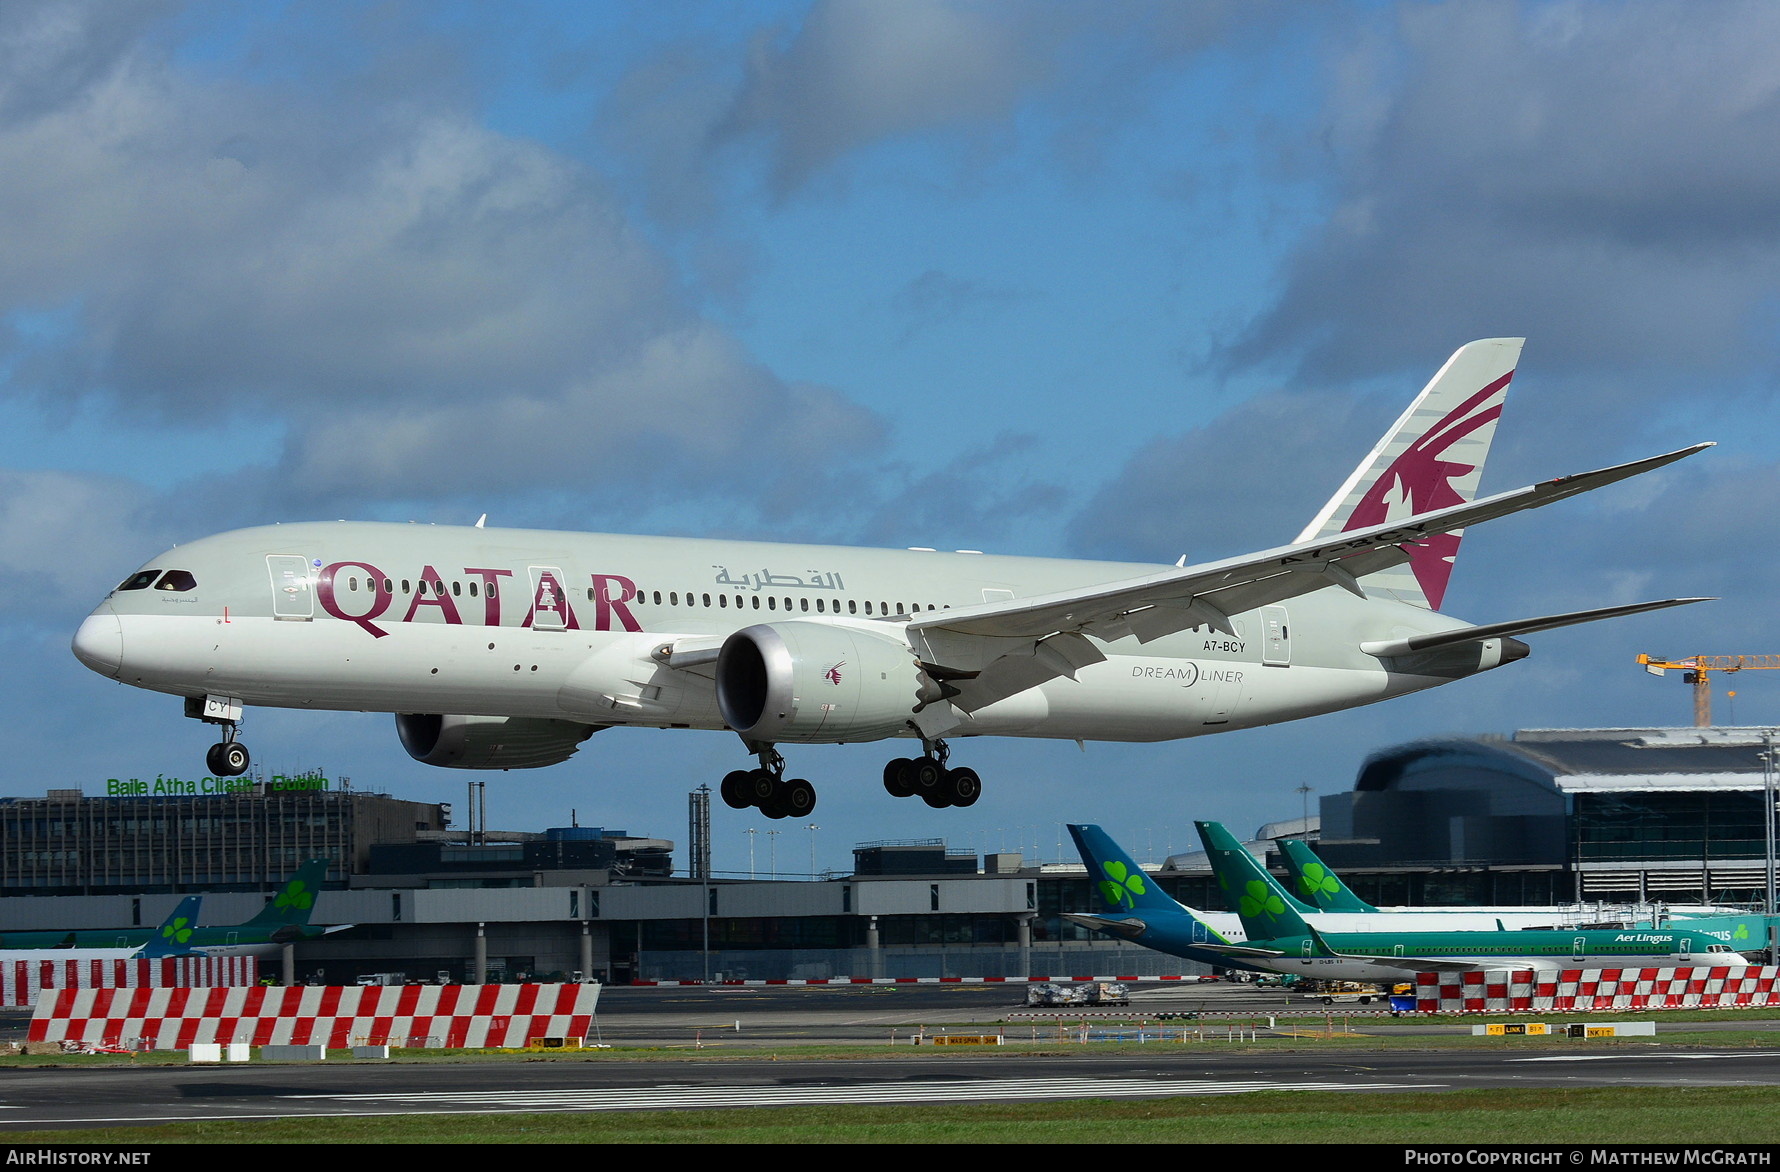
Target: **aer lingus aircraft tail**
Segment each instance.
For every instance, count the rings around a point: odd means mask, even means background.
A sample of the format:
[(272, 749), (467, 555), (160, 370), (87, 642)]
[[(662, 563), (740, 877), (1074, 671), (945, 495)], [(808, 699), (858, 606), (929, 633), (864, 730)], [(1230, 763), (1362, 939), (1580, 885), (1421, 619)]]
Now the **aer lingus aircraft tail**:
[[(1524, 339), (1499, 338), (1474, 341), (1457, 350), (1296, 539), (1300, 543), (1473, 501)], [(1363, 578), (1367, 593), (1438, 610), (1445, 594), (1464, 529), (1453, 529), (1408, 546), (1409, 564), (1378, 571)]]
[(1319, 911), (1374, 913), (1379, 909), (1356, 896), (1332, 869), (1325, 864), (1302, 840), (1286, 839), (1280, 842), (1282, 859), (1291, 875), (1296, 896)]
[(280, 939), (278, 929), (300, 929), (308, 926), (317, 896), (320, 892), (331, 860), (326, 858), (308, 859), (262, 909), (242, 926), (246, 930), (264, 930), (273, 933), (273, 939)]
[(1070, 825), (1068, 829), (1088, 869), (1090, 881), (1104, 911), (1114, 913), (1136, 910), (1173, 912), (1190, 915), (1186, 908), (1160, 889), (1150, 877), (1097, 825)]
[(1248, 969), (1255, 967), (1233, 957), (1230, 941), (1204, 921), (1199, 914), (1170, 897), (1097, 825), (1068, 825), (1068, 829), (1086, 866), (1101, 914), (1063, 913), (1063, 918), (1080, 925), (1160, 951), (1210, 965)]
[(186, 955), (192, 953), (191, 940), (197, 928), (202, 899), (199, 894), (185, 897), (136, 954), (137, 958), (146, 959)]
[(1311, 936), (1311, 930), (1298, 909), (1302, 907), (1252, 855), (1219, 822), (1194, 822), (1208, 854), (1214, 875), (1233, 910), (1239, 915), (1245, 933), (1252, 941)]

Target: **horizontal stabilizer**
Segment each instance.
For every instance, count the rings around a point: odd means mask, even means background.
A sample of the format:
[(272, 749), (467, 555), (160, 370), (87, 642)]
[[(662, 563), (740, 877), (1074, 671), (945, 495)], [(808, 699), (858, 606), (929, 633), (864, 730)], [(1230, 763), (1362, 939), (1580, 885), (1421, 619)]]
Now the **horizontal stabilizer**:
[(1395, 640), (1364, 641), (1359, 646), (1363, 653), (1381, 658), (1403, 656), (1461, 644), (1534, 633), (1592, 621), (1652, 611), (1715, 599), (1695, 597), (1653, 601), (1482, 625), (1470, 626)]
[(1288, 954), (1281, 949), (1242, 944), (1216, 943), (1207, 943), (1195, 946), (1205, 951), (1240, 959), (1278, 959)]
[(1060, 913), (1061, 917), (1070, 922), (1089, 929), (1134, 940), (1143, 934), (1148, 926), (1143, 920), (1129, 917), (1119, 919), (1082, 913)]

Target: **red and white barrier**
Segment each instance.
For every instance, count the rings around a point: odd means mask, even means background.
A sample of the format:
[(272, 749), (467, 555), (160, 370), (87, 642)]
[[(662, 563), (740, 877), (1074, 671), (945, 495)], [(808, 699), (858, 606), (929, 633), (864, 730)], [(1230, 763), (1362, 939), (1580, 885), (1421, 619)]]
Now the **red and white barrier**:
[(1537, 1011), (1579, 1012), (1780, 1005), (1780, 969), (1772, 967), (1699, 967), (1480, 971), (1457, 974), (1420, 973), (1417, 980), (1417, 1010), (1423, 1012), (1457, 1013)]
[(250, 956), (207, 957), (201, 956), (149, 959), (59, 957), (53, 949), (26, 955), (11, 952), (0, 958), (0, 1004), (10, 1007), (34, 1006), (40, 993), (46, 990), (125, 988), (251, 986), (259, 980), (257, 957)]
[(596, 1010), (599, 985), (520, 985), (347, 987), (268, 987), (192, 989), (67, 989), (40, 994), (30, 1028), (30, 1041), (73, 1042), (138, 1049), (186, 1049), (195, 1043), (246, 1043), (254, 1045), (318, 1045), (335, 1048), (363, 1045), (438, 1048), (518, 1048), (538, 1038), (585, 1038)]

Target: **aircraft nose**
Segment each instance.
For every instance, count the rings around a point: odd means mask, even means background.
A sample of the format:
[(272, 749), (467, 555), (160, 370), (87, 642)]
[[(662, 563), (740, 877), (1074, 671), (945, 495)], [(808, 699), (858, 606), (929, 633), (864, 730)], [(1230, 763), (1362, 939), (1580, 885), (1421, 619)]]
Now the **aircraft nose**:
[(116, 614), (107, 607), (88, 616), (82, 623), (73, 639), (72, 648), (77, 658), (91, 669), (105, 676), (115, 678), (121, 669), (123, 640), (121, 624)]

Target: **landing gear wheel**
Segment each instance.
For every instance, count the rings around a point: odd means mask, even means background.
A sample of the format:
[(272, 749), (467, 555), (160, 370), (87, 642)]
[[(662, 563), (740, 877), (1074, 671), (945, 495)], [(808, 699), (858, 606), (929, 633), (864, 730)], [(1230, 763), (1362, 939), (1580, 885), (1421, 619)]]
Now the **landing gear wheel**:
[(750, 788), (750, 772), (742, 770), (735, 770), (724, 776), (720, 786), (720, 793), (723, 801), (731, 808), (740, 810), (748, 808), (754, 804)]
[(748, 805), (759, 806), (764, 812), (778, 794), (780, 787), (779, 779), (771, 772), (763, 768), (748, 771), (745, 775), (747, 779), (744, 791), (750, 799)]
[(929, 807), (937, 809), (945, 808), (953, 804), (943, 787), (936, 787), (930, 790), (920, 791), (919, 796)]
[(883, 777), (884, 788), (891, 796), (900, 798), (911, 796), (915, 791), (914, 775), (917, 762), (908, 758), (897, 758), (888, 762), (884, 768)]
[(246, 772), (251, 762), (250, 755), (244, 745), (235, 741), (217, 743), (207, 752), (206, 763), (213, 776), (224, 777), (238, 776)]
[(981, 795), (982, 787), (979, 775), (972, 769), (966, 767), (948, 771), (943, 787), (951, 806), (963, 808), (974, 805)]
[(947, 772), (940, 762), (932, 758), (922, 758), (914, 762), (913, 779), (915, 790), (924, 796), (940, 787)]
[(784, 784), (775, 803), (776, 807), (785, 811), (783, 816), (799, 818), (808, 816), (815, 808), (817, 797), (813, 784), (803, 779), (792, 779)]

